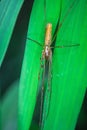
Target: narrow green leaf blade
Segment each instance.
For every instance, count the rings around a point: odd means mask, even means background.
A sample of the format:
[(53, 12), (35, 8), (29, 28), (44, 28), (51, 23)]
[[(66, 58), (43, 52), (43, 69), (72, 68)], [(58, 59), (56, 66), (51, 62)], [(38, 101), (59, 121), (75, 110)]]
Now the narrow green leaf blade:
[[(43, 48), (32, 41), (27, 40), (27, 41), (24, 58), (22, 70), (20, 83), (19, 98), (19, 126), (18, 130), (28, 130), (30, 126), (33, 114), (36, 101), (37, 96), (38, 82), (38, 75), (40, 66), (40, 62), (41, 52)], [(35, 0), (34, 3), (32, 11), (30, 20), (29, 25), (28, 37), (32, 38), (33, 40), (37, 40), (39, 42), (43, 45), (44, 44), (44, 40), (45, 30), (46, 25), (44, 21), (44, 0)], [(60, 11), (59, 5), (60, 7), (60, 1), (58, 6), (56, 3), (56, 0), (54, 1), (55, 9), (55, 15), (51, 16), (50, 14), (51, 12), (54, 13), (53, 6), (53, 0), (48, 0), (46, 4), (48, 5), (46, 10), (47, 20), (45, 21), (50, 22), (54, 23), (53, 24), (53, 33), (56, 26), (59, 14), (59, 9)]]
[(2, 0), (0, 3), (0, 67), (1, 65), (3, 60), (7, 49), (10, 41), (13, 30), (16, 22), (17, 18), (18, 15), (20, 10), (23, 3), (23, 0), (11, 0), (13, 1), (7, 0)]
[[(70, 13), (64, 22), (58, 34), (57, 40), (56, 41), (56, 45), (67, 45), (80, 43), (80, 46), (67, 48), (62, 48), (56, 49), (54, 50), (53, 59), (53, 65), (52, 63), (53, 69), (52, 88), (51, 103), (49, 113), (49, 115), (46, 121), (45, 122), (44, 130), (52, 129), (53, 130), (74, 130), (75, 128), (79, 113), (80, 112), (84, 97), (86, 91), (87, 81), (87, 70), (86, 72), (87, 64), (87, 37), (86, 39), (87, 33), (87, 4), (86, 0), (82, 1), (83, 0), (77, 1), (75, 2), (78, 2), (76, 7), (75, 5), (73, 9)], [(67, 9), (70, 5), (71, 1), (66, 1), (64, 0), (64, 7), (68, 6), (63, 12), (61, 19), (61, 21)]]

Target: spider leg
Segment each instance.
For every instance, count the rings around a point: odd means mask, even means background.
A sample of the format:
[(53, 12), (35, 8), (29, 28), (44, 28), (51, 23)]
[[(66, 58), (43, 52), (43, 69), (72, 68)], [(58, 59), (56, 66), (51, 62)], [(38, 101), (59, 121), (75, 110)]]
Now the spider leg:
[(72, 45), (68, 45), (56, 46), (50, 48), (62, 48), (69, 47), (73, 47), (80, 46), (80, 44), (70, 44)]
[(30, 38), (26, 38), (29, 40), (34, 42), (40, 46), (43, 47), (43, 45), (37, 41)]

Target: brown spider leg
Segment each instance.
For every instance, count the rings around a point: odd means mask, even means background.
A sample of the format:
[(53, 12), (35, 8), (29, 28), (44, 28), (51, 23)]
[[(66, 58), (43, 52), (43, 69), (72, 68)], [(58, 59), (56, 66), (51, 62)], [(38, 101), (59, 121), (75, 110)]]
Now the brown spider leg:
[(37, 41), (31, 38), (27, 37), (28, 40), (32, 41), (42, 47), (43, 47), (43, 45)]
[(73, 47), (80, 46), (80, 44), (70, 44), (72, 45), (68, 45), (56, 46), (50, 48), (62, 48), (69, 47)]
[[(47, 88), (48, 86), (47, 91), (49, 94), (48, 93), (46, 100), (48, 101), (47, 105), (48, 103), (48, 110), (46, 115), (46, 119), (48, 117), (49, 113), (50, 106), (51, 94), (52, 93), (51, 82), (52, 78), (51, 80), (52, 76), (52, 50), (49, 58), (49, 64), (48, 77), (48, 84)], [(49, 96), (49, 97), (48, 98), (48, 96)]]
[[(43, 107), (45, 108), (43, 109), (43, 117), (42, 117), (41, 130), (43, 130), (45, 122), (49, 114), (49, 109), (50, 109), (50, 100), (51, 100), (51, 65), (52, 65), (52, 52), (50, 52), (50, 56), (49, 55), (48, 64), (50, 65), (48, 66), (49, 68), (48, 68), (49, 70), (48, 70), (48, 84), (47, 84), (47, 88), (45, 93), (45, 97), (44, 98), (45, 98), (44, 101), (46, 101), (44, 102), (45, 103)], [(44, 106), (45, 106), (45, 107)]]
[[(41, 64), (40, 69), (40, 71), (42, 67), (43, 71), (42, 74), (42, 78), (41, 91), (41, 96), (40, 109), (40, 115), (39, 126), (41, 129), (42, 122), (42, 118), (43, 108), (44, 94), (44, 87), (45, 73), (45, 64), (44, 51), (42, 51), (42, 56), (40, 60), (41, 60)], [(43, 64), (43, 62), (44, 62), (44, 63)]]
[(45, 58), (45, 53), (43, 48), (42, 53), (42, 55), (40, 59), (40, 68), (38, 76), (38, 81), (40, 78), (40, 73), (42, 68), (44, 67), (43, 62)]
[[(58, 33), (64, 22), (67, 17), (71, 11), (75, 3), (75, 0), (73, 0), (73, 1), (69, 7), (66, 13), (61, 22), (60, 23), (61, 11), (60, 9), (59, 20), (59, 25), (57, 29), (56, 33), (53, 37), (52, 42), (53, 43)], [(62, 9), (62, 1), (60, 6), (61, 6)], [(78, 3), (77, 2), (77, 4), (78, 4)]]

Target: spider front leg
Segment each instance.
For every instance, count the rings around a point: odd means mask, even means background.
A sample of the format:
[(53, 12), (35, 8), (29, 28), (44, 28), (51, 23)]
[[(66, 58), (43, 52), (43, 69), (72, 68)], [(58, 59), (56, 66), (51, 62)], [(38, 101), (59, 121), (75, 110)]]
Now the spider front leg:
[[(43, 49), (42, 54), (42, 55), (40, 59), (40, 67), (39, 78), (41, 81), (41, 89), (40, 93), (41, 97), (39, 98), (41, 98), (40, 107), (40, 116), (39, 125), (41, 129), (42, 126), (42, 117), (43, 109), (44, 95), (44, 89), (45, 85), (44, 87), (45, 83), (45, 58), (44, 54), (45, 54)], [(41, 71), (41, 69), (42, 69), (42, 70)], [(40, 79), (40, 77), (41, 77), (41, 78)]]
[(52, 65), (51, 67), (52, 63), (52, 52), (50, 48), (49, 52), (49, 56), (46, 60), (48, 61), (46, 61), (47, 67), (47, 71), (48, 69), (47, 74), (47, 78), (46, 76), (47, 80), (47, 84), (45, 90), (44, 100), (43, 109), (42, 117), (41, 130), (43, 130), (45, 122), (49, 114), (50, 105), (51, 95), (52, 90), (50, 89), (52, 89), (51, 86), (51, 77), (52, 79), (51, 73), (52, 69), (51, 71), (52, 67), (51, 69)]
[(41, 69), (45, 68), (44, 67), (45, 54), (45, 52), (46, 51), (42, 50), (42, 54), (40, 60), (40, 68), (38, 76), (38, 81), (40, 78)]

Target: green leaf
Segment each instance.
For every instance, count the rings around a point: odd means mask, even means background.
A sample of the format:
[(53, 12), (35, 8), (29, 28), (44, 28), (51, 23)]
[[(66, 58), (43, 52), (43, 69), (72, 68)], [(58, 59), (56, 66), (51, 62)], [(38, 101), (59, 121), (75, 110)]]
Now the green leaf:
[[(86, 72), (87, 64), (87, 46), (86, 42), (87, 42), (86, 36), (87, 32), (87, 14), (86, 16), (87, 10), (87, 5), (85, 0), (84, 1), (80, 0), (77, 4), (77, 5), (73, 7), (73, 9), (67, 17), (62, 26), (60, 30), (56, 41), (56, 45), (64, 45), (80, 43), (80, 46), (69, 48), (64, 48), (56, 49), (54, 50), (53, 59), (53, 65), (52, 63), (53, 69), (52, 88), (52, 92), (50, 106), (49, 115), (45, 123), (44, 130), (52, 129), (53, 130), (74, 130), (81, 107), (84, 97), (86, 89), (87, 83), (87, 70)], [(70, 4), (71, 3), (68, 3), (68, 8)]]
[[(67, 48), (59, 48), (54, 50), (52, 61), (52, 90), (49, 113), (47, 120), (45, 122), (44, 126), (44, 130), (52, 129), (53, 130), (74, 130), (76, 123), (81, 107), (85, 92), (87, 84), (86, 75), (87, 75), (86, 71), (87, 63), (87, 44), (86, 46), (87, 21), (86, 12), (87, 14), (86, 0), (82, 1), (83, 0), (75, 1), (74, 0), (74, 4), (69, 14), (65, 19), (61, 27), (57, 36), (56, 45), (60, 45), (75, 44), (79, 42), (80, 46)], [(40, 67), (40, 60), (42, 48), (32, 41), (27, 40), (27, 41), (22, 69), (20, 84), (19, 95), (19, 126), (18, 130), (28, 130), (30, 127), (31, 122), (34, 110), (37, 97), (38, 81), (38, 75)], [(29, 24), (29, 29), (27, 37), (29, 37), (41, 43), (42, 44), (44, 44), (45, 29), (44, 14), (44, 0), (35, 0), (34, 3), (33, 7)], [(47, 0), (46, 3), (46, 23), (51, 22), (53, 26), (53, 29), (52, 36), (53, 34), (59, 18), (59, 15), (60, 9), (62, 14), (61, 17), (60, 22), (63, 19), (68, 9), (73, 1), (67, 1), (63, 0), (62, 3), (62, 9), (61, 6), (61, 1), (57, 0)], [(44, 108), (46, 110), (45, 105)]]
[(10, 90), (9, 88), (8, 90), (4, 96), (2, 100), (1, 106), (2, 104), (1, 109), (1, 125), (2, 129), (7, 129), (5, 130), (13, 129), (13, 130), (17, 129), (17, 117), (18, 103), (18, 94), (19, 80), (17, 80), (10, 86)]
[[(20, 83), (19, 98), (19, 130), (28, 130), (28, 129), (30, 126), (34, 109), (36, 100), (36, 94), (38, 86), (38, 74), (40, 66), (40, 60), (42, 48), (33, 42), (27, 40), (26, 48), (25, 53), (23, 64), (23, 66), (22, 70)], [(32, 14), (31, 12), (31, 17), (29, 25), (28, 37), (34, 39), (43, 44), (44, 40), (45, 25), (44, 20), (44, 0), (35, 0), (33, 7)], [(52, 5), (53, 1), (51, 0), (50, 3), (50, 10), (47, 9), (48, 13), (49, 22), (51, 22), (52, 19), (53, 25), (53, 31), (56, 25), (59, 13), (59, 9), (60, 9), (56, 3), (54, 0), (55, 10), (56, 15), (53, 15), (53, 16), (49, 14), (51, 10), (52, 14), (54, 13), (53, 7)], [(49, 8), (49, 1), (47, 1), (47, 8)]]
[(1, 65), (3, 60), (7, 49), (11, 38), (12, 34), (17, 18), (18, 15), (20, 10), (23, 3), (23, 0), (11, 0), (13, 1), (7, 0), (2, 0), (0, 3), (0, 67)]

